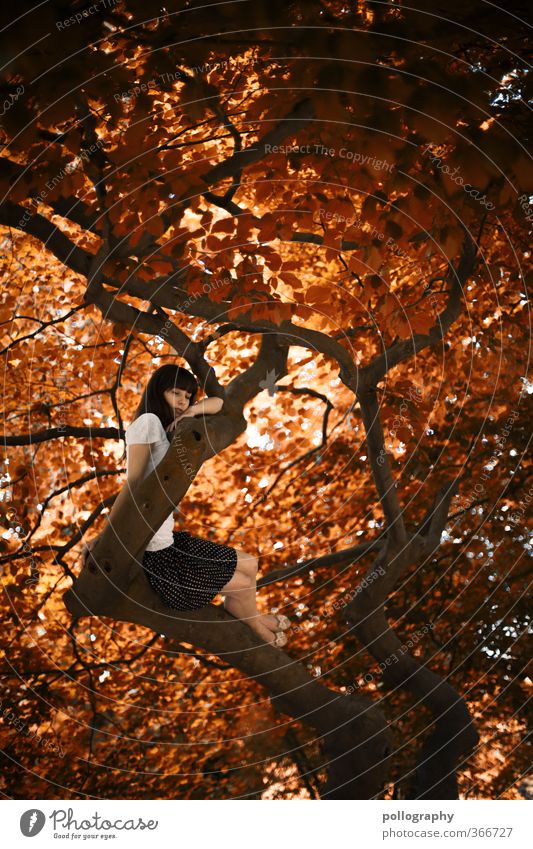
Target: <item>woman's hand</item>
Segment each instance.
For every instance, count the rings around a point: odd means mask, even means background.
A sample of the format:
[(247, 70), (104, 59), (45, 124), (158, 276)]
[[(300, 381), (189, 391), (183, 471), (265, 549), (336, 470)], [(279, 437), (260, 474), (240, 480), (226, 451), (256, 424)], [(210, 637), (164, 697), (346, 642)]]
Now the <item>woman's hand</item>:
[(181, 419), (188, 417), (193, 417), (197, 414), (189, 408), (182, 413), (175, 417), (174, 421), (169, 424), (166, 428), (166, 432), (172, 432)]
[(89, 553), (94, 547), (101, 537), (97, 536), (83, 545), (80, 557), (81, 558), (82, 568), (84, 568), (87, 562)]

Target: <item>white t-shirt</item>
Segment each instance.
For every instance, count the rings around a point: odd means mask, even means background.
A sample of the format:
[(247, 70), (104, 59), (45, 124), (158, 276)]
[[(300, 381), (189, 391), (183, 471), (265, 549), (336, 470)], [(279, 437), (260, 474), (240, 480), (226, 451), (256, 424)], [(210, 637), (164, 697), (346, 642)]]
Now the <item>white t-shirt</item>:
[[(143, 480), (156, 468), (168, 450), (170, 444), (163, 426), (158, 416), (153, 413), (145, 413), (136, 418), (125, 430), (126, 452), (126, 468), (128, 472), (129, 460), (129, 453), (128, 446), (136, 443), (150, 444), (150, 452), (145, 470), (143, 474)], [(171, 513), (146, 546), (146, 550), (153, 551), (165, 548), (173, 544), (174, 517)]]

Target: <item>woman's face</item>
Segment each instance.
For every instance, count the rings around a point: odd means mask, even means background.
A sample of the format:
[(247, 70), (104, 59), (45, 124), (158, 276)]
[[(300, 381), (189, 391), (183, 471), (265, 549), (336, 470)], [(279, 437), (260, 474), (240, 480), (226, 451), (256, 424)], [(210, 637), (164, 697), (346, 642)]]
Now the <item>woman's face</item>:
[(175, 387), (164, 391), (164, 397), (171, 409), (176, 414), (178, 414), (185, 411), (189, 406), (191, 395), (191, 393), (186, 390)]

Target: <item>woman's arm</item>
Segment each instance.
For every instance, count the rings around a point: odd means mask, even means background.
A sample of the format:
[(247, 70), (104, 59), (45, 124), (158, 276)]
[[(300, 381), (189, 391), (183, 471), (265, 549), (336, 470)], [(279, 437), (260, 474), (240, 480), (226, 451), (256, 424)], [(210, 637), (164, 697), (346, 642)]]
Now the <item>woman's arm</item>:
[(203, 399), (196, 403), (190, 406), (186, 412), (190, 415), (207, 414), (213, 414), (217, 413), (222, 409), (223, 403), (223, 399), (214, 396)]
[(193, 404), (182, 413), (176, 416), (172, 422), (166, 428), (167, 432), (172, 432), (180, 421), (186, 417), (193, 417), (197, 415), (212, 414), (218, 413), (222, 408), (224, 400), (214, 396), (203, 399), (197, 403)]

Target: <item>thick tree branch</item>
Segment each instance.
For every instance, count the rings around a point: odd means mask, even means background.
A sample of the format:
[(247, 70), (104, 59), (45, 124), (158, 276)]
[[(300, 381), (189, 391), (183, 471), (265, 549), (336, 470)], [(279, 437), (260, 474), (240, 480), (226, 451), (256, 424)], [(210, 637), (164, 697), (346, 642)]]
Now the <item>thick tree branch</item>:
[(156, 307), (158, 315), (153, 315), (148, 312), (144, 312), (122, 301), (117, 300), (113, 294), (104, 289), (95, 276), (89, 286), (86, 293), (86, 302), (94, 303), (100, 310), (104, 319), (112, 320), (133, 327), (142, 332), (167, 339), (177, 353), (185, 359), (199, 379), (201, 387), (210, 394), (224, 398), (224, 391), (217, 379), (214, 369), (205, 360), (201, 346), (190, 339), (164, 312), (161, 308)]
[(385, 449), (383, 430), (381, 423), (379, 407), (375, 390), (369, 389), (362, 389), (357, 395), (366, 434), (366, 447), (374, 480), (380, 499), (387, 524), (387, 533), (394, 542), (400, 544), (406, 541), (406, 531), (402, 511), (390, 469), (389, 456)]
[[(236, 320), (232, 318), (229, 303), (215, 303), (207, 297), (192, 298), (185, 290), (179, 288), (171, 277), (162, 277), (152, 282), (153, 292), (147, 286), (146, 282), (131, 278), (123, 284), (106, 280), (105, 282), (136, 297), (149, 297), (152, 301), (179, 311), (183, 311), (185, 315), (200, 317), (210, 324), (228, 324), (237, 331), (246, 330), (253, 333), (273, 333), (285, 338), (285, 344), (307, 347), (314, 351), (319, 351), (338, 363), (339, 367), (339, 375), (347, 387), (355, 392), (359, 383), (359, 371), (348, 351), (336, 340), (324, 333), (298, 325), (286, 320), (277, 325), (267, 321), (253, 322), (244, 315), (242, 319)], [(183, 296), (183, 303), (178, 299)]]
[(25, 232), (35, 237), (67, 267), (79, 274), (86, 276), (88, 272), (91, 260), (91, 255), (75, 245), (58, 227), (40, 214), (34, 212), (30, 209), (9, 201), (4, 201), (0, 206), (0, 224)]
[[(85, 230), (96, 233), (101, 231), (101, 226), (97, 228), (99, 217), (97, 211), (80, 199), (75, 197), (61, 197), (56, 200), (51, 200), (49, 204), (54, 213), (80, 226)], [(28, 170), (27, 166), (22, 165), (2, 156), (0, 160), (0, 177), (8, 181), (12, 185), (19, 181)]]
[[(76, 618), (86, 615), (107, 616), (119, 621), (132, 622), (179, 641), (194, 645), (229, 662), (269, 691), (274, 706), (285, 713), (304, 721), (319, 733), (329, 765), (328, 783), (322, 795), (331, 798), (367, 798), (378, 795), (381, 791), (391, 752), (391, 733), (379, 709), (365, 696), (346, 697), (328, 689), (309, 675), (304, 667), (279, 650), (263, 642), (242, 622), (233, 618), (219, 606), (210, 605), (198, 611), (179, 612), (166, 607), (151, 589), (140, 569), (127, 591), (123, 596), (90, 591), (88, 601), (76, 597), (75, 587), (65, 594), (65, 603)], [(97, 596), (103, 603), (95, 605), (92, 596)]]
[(375, 386), (391, 368), (406, 360), (411, 358), (423, 349), (434, 345), (442, 339), (461, 313), (465, 285), (475, 266), (477, 246), (468, 232), (464, 227), (464, 237), (461, 255), (456, 269), (451, 264), (446, 280), (450, 288), (450, 292), (446, 308), (437, 316), (437, 322), (430, 330), (428, 334), (414, 333), (411, 339), (398, 341), (361, 370), (361, 378), (365, 384)]
[(406, 689), (431, 710), (435, 720), (435, 729), (426, 742), (419, 757), (416, 784), (413, 789), (413, 798), (452, 799), (458, 796), (456, 773), (457, 766), (463, 756), (472, 750), (479, 740), (465, 702), (448, 682), (415, 659), (390, 626), (385, 615), (385, 602), (407, 566), (424, 556), (424, 542), (414, 536), (401, 550), (388, 543), (380, 552), (369, 571), (372, 581), (363, 581), (356, 596), (345, 608), (345, 619), (363, 644), (384, 670), (383, 681), (386, 686)]
[(265, 387), (270, 375), (274, 373), (277, 379), (287, 375), (287, 358), (289, 348), (280, 335), (273, 333), (266, 333), (261, 336), (261, 341), (259, 353), (253, 364), (243, 372), (235, 377), (227, 386), (227, 400), (229, 405), (242, 411), (245, 405), (249, 401)]
[(91, 232), (101, 236), (103, 228), (102, 229), (101, 217), (97, 211), (77, 198), (67, 197), (61, 197), (56, 200), (51, 202), (51, 207), (56, 215), (60, 216), (80, 226), (84, 231)]
[[(124, 593), (139, 563), (134, 558), (141, 557), (150, 538), (184, 496), (203, 463), (229, 445), (245, 430), (246, 422), (242, 413), (243, 407), (261, 388), (260, 384), (272, 368), (278, 368), (285, 374), (287, 350), (275, 336), (262, 337), (260, 350), (255, 362), (243, 373), (232, 380), (227, 389), (227, 399), (222, 412), (212, 416), (196, 417), (182, 420), (178, 425), (170, 446), (164, 458), (155, 470), (131, 490), (127, 482), (128, 492), (123, 497), (113, 523), (109, 523), (91, 554), (89, 564), (83, 574), (87, 575), (94, 569), (103, 568), (106, 573), (112, 573), (113, 584), (116, 590)], [(137, 514), (140, 520), (132, 524), (132, 517)], [(108, 588), (102, 587), (104, 594), (109, 594)], [(100, 600), (93, 598), (95, 604)]]
[(315, 114), (312, 102), (307, 99), (298, 103), (293, 109), (281, 122), (252, 146), (237, 152), (232, 156), (210, 169), (202, 178), (206, 185), (212, 186), (224, 179), (233, 177), (240, 173), (244, 168), (261, 160), (269, 153), (265, 148), (280, 144), (288, 137), (294, 135), (299, 129), (307, 124), (313, 119)]
[(419, 525), (416, 532), (420, 537), (424, 539), (425, 545), (424, 552), (427, 556), (440, 546), (442, 533), (448, 521), (448, 515), (451, 502), (458, 491), (459, 485), (459, 481), (457, 477), (450, 483), (445, 485), (437, 494), (432, 505), (429, 509)]

